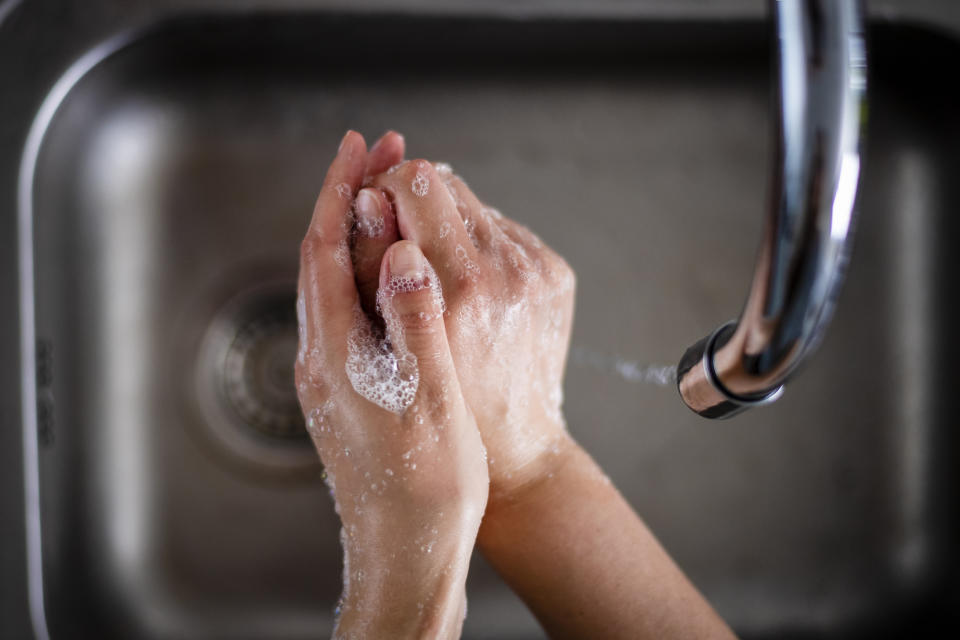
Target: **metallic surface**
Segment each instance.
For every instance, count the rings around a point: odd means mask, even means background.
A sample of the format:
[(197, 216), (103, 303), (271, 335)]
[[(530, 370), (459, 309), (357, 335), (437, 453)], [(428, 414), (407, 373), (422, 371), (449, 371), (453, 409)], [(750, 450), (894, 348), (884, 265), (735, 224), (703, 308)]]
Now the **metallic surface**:
[[(2, 547), (4, 571), (22, 590), (3, 592), (4, 614), (27, 610), (23, 512), (27, 512), (36, 637), (201, 638), (315, 638), (327, 631), (340, 580), (338, 524), (316, 467), (257, 463), (282, 440), (233, 419), (222, 434), (205, 406), (206, 344), (256, 321), (296, 267), (296, 251), (325, 165), (347, 126), (373, 137), (389, 126), (407, 133), (412, 155), (448, 160), (488, 202), (531, 226), (571, 262), (580, 277), (574, 346), (591, 357), (572, 363), (565, 383), (570, 430), (593, 454), (693, 580), (743, 636), (756, 638), (927, 637), (940, 625), (957, 623), (957, 446), (953, 408), (960, 263), (954, 249), (960, 203), (960, 97), (949, 77), (960, 60), (955, 36), (899, 23), (880, 25), (871, 33), (871, 114), (856, 256), (826, 342), (782, 401), (715, 430), (679, 404), (671, 388), (637, 384), (617, 373), (625, 362), (667, 363), (690, 335), (706, 335), (713, 319), (733, 316), (754, 248), (769, 147), (770, 48), (763, 20), (673, 21), (647, 15), (551, 19), (547, 2), (527, 21), (504, 17), (338, 14), (287, 5), (264, 16), (210, 3), (203, 15), (162, 2), (27, 3), (15, 8), (0, 27), (0, 73), (12, 88), (0, 105), (0, 259), (21, 257), (21, 301), (1, 318), (4, 440), (33, 447), (4, 446), (2, 473), (26, 466), (27, 502), (3, 500), (0, 525), (14, 532)], [(478, 557), (470, 577), (466, 638), (542, 638), (524, 607)], [(5, 301), (17, 299), (12, 265), (0, 281)], [(22, 637), (27, 629), (5, 614), (1, 636)], [(19, 252), (14, 231), (18, 176), (22, 183)], [(243, 433), (262, 451), (248, 456), (232, 436)], [(131, 42), (102, 61), (97, 44)], [(22, 391), (28, 411), (7, 411)]]
[(859, 0), (775, 0), (771, 2), (776, 45), (779, 88), (775, 113), (773, 171), (768, 218), (749, 296), (739, 321), (725, 326), (689, 348), (678, 366), (678, 388), (683, 401), (695, 412), (707, 418), (729, 418), (749, 407), (772, 403), (782, 394), (783, 385), (821, 343), (845, 275), (855, 233), (854, 204), (860, 177), (862, 126), (866, 111), (866, 61), (863, 16)]

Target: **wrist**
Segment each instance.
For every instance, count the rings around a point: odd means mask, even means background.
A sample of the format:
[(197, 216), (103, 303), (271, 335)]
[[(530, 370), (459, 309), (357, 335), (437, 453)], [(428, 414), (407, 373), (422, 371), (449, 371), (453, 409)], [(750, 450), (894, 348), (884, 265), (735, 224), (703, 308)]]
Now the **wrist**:
[(474, 537), (468, 546), (463, 544), (450, 545), (437, 543), (425, 550), (416, 545), (384, 554), (375, 559), (361, 557), (354, 559), (348, 556), (344, 595), (341, 604), (341, 616), (338, 622), (336, 636), (373, 638), (455, 638), (459, 636), (465, 610), (465, 583)]
[(573, 438), (566, 433), (563, 438), (557, 441), (547, 454), (542, 455), (519, 473), (514, 473), (509, 482), (491, 486), (487, 508), (478, 534), (477, 543), (482, 550), (497, 539), (504, 528), (508, 528), (518, 512), (530, 511), (534, 507), (541, 508), (555, 501), (564, 499), (564, 479), (576, 473), (582, 462), (591, 459)]
[(374, 638), (458, 638), (465, 610), (465, 583), (471, 554), (476, 540), (480, 517), (454, 508), (453, 512), (435, 512), (426, 518), (407, 517), (403, 519), (367, 517), (361, 525), (345, 519), (343, 536), (344, 554), (344, 589), (336, 636)]
[(507, 467), (497, 469), (495, 463), (491, 460), (490, 485), (487, 508), (483, 519), (489, 518), (491, 512), (503, 505), (515, 503), (534, 488), (554, 478), (558, 471), (567, 464), (576, 451), (580, 450), (579, 444), (564, 430), (558, 430), (551, 438), (541, 438), (535, 451), (522, 460), (510, 460)]

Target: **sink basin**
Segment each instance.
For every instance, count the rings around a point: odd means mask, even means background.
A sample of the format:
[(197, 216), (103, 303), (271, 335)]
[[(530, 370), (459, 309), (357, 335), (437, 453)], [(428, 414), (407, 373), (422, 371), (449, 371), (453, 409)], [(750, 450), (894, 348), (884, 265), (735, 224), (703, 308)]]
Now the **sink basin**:
[[(340, 587), (339, 526), (291, 393), (294, 283), (299, 245), (327, 164), (347, 127), (373, 138), (389, 127), (406, 134), (410, 156), (449, 161), (483, 199), (531, 227), (568, 259), (579, 276), (574, 347), (565, 387), (568, 424), (723, 617), (745, 638), (882, 637), (956, 620), (956, 471), (960, 464), (949, 394), (955, 388), (958, 257), (950, 240), (959, 237), (960, 99), (940, 70), (960, 65), (960, 47), (947, 35), (900, 25), (879, 26), (872, 35), (870, 126), (857, 246), (834, 323), (819, 354), (777, 404), (716, 425), (685, 410), (672, 387), (644, 382), (646, 367), (674, 364), (687, 344), (740, 311), (759, 239), (769, 162), (770, 61), (766, 29), (758, 20), (720, 23), (424, 17), (283, 12), (238, 16), (213, 13), (158, 21), (109, 46), (61, 97), (25, 166), (34, 258), (33, 279), (37, 385), (37, 459), (42, 576), (35, 576), (51, 637), (312, 638), (328, 633)], [(468, 584), (467, 638), (543, 638), (537, 623), (480, 557), (475, 557)]]

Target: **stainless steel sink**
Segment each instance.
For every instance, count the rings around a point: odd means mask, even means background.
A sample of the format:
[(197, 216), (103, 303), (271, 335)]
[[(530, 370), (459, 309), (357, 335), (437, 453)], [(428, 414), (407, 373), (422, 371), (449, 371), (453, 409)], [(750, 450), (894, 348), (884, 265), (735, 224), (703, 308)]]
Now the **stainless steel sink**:
[[(685, 409), (672, 388), (636, 382), (642, 367), (675, 362), (688, 340), (738, 312), (758, 241), (768, 172), (769, 46), (762, 20), (667, 20), (354, 14), (295, 9), (237, 14), (212, 8), (152, 16), (140, 3), (125, 29), (107, 33), (37, 110), (31, 135), (7, 155), (20, 159), (21, 256), (34, 252), (22, 279), (21, 301), (35, 317), (35, 341), (23, 336), (36, 360), (21, 369), (38, 381), (22, 423), (38, 457), (27, 461), (27, 512), (40, 515), (26, 550), (35, 552), (35, 627), (53, 637), (300, 638), (328, 634), (340, 585), (339, 526), (292, 397), (293, 294), (298, 245), (327, 163), (344, 129), (357, 128), (371, 139), (389, 127), (406, 133), (411, 156), (450, 161), (482, 198), (535, 229), (572, 264), (579, 276), (574, 355), (565, 384), (570, 431), (591, 451), (689, 575), (740, 634), (756, 638), (896, 637), (957, 620), (956, 488), (960, 457), (954, 412), (958, 275), (960, 96), (946, 74), (960, 63), (960, 46), (950, 33), (886, 22), (873, 30), (870, 120), (858, 243), (835, 321), (820, 353), (776, 405), (723, 424), (707, 423)], [(468, 638), (538, 638), (543, 633), (521, 603), (478, 556), (469, 579)]]

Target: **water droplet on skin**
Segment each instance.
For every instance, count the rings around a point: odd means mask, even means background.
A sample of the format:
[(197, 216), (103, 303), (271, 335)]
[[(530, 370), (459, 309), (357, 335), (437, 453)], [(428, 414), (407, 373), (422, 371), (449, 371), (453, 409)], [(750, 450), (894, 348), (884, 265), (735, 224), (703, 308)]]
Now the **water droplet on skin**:
[(376, 238), (381, 236), (385, 230), (385, 221), (382, 216), (372, 217), (357, 215), (356, 218), (357, 229), (359, 233), (368, 238)]
[(350, 185), (346, 183), (340, 183), (336, 185), (335, 189), (340, 198), (345, 199), (349, 199), (353, 197), (352, 190)]
[(472, 218), (468, 216), (462, 216), (463, 218), (468, 237), (473, 245), (477, 248), (479, 248), (479, 243), (478, 239), (476, 235), (476, 221)]
[(465, 276), (473, 280), (477, 279), (479, 272), (479, 267), (469, 256), (465, 248), (461, 245), (456, 245), (455, 253), (465, 271)]
[(344, 239), (338, 243), (336, 250), (334, 252), (334, 261), (344, 273), (352, 274), (352, 269), (353, 269), (348, 245), (346, 241)]

